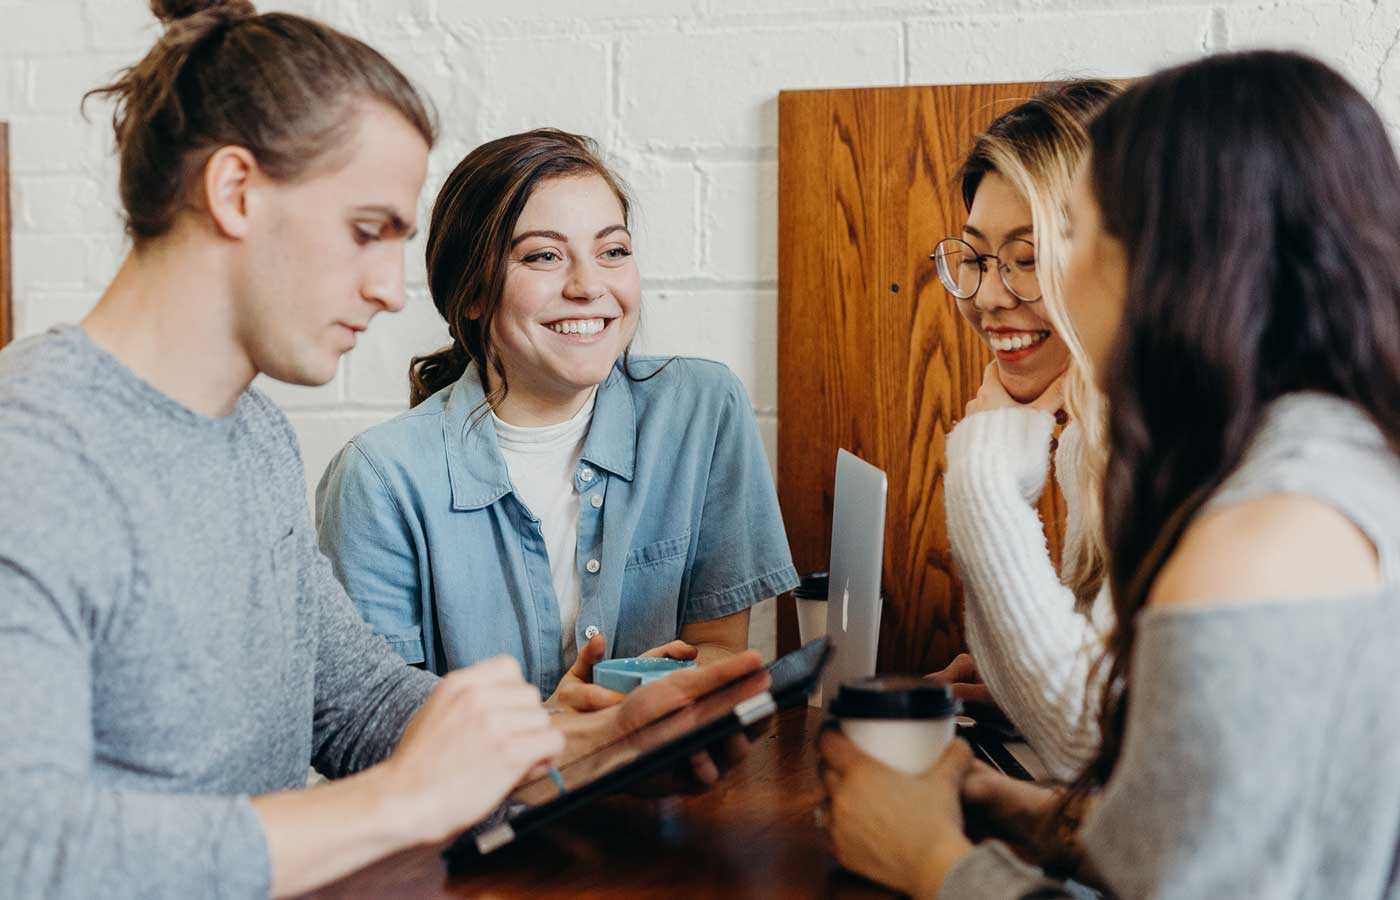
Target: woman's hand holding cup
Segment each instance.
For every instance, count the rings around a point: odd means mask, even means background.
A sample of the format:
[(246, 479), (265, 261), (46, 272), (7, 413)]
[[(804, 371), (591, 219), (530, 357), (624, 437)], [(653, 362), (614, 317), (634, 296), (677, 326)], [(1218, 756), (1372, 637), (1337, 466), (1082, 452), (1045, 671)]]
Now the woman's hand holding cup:
[(828, 799), (828, 828), (838, 861), (849, 870), (918, 898), (935, 897), (949, 871), (973, 846), (964, 836), (960, 794), (964, 775), (973, 758), (966, 742), (953, 740), (928, 770), (912, 775), (894, 769), (866, 754), (836, 729), (827, 729), (820, 739), (822, 778)]

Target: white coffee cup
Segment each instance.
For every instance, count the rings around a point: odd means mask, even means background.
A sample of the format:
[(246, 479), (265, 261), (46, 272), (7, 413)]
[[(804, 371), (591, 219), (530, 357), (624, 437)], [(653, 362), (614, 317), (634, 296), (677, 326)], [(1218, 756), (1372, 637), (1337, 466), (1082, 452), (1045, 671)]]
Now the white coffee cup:
[(842, 683), (829, 711), (838, 721), (842, 733), (867, 754), (906, 774), (917, 775), (927, 771), (947, 747), (955, 732), (955, 718), (961, 710), (961, 705), (948, 686), (909, 676), (884, 676)]
[[(799, 586), (793, 591), (799, 629), (799, 645), (804, 646), (827, 635), (827, 598), (829, 582), (829, 572), (821, 571), (802, 575)], [(818, 708), (823, 706), (822, 690), (819, 685), (808, 697), (808, 705)]]
[(804, 646), (810, 642), (826, 635), (828, 572), (817, 572), (803, 576), (799, 585), (793, 592), (799, 626), (799, 643)]
[(796, 603), (800, 640), (800, 644), (804, 645), (826, 635), (827, 605), (826, 600), (796, 599)]

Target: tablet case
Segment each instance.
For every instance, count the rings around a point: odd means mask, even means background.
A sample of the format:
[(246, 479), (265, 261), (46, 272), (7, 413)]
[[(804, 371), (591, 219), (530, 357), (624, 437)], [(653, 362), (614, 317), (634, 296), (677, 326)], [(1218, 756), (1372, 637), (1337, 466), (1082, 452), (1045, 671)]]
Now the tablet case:
[[(830, 638), (822, 637), (768, 665), (771, 682), (768, 690), (740, 702), (727, 714), (644, 754), (628, 763), (570, 791), (545, 804), (526, 808), (513, 815), (505, 808), (490, 820), (463, 834), (442, 853), (451, 865), (482, 856), (510, 843), (519, 837), (600, 797), (615, 793), (739, 732), (784, 709), (800, 705), (814, 688), (822, 671), (834, 651)], [(729, 688), (742, 678), (716, 689), (715, 693)]]

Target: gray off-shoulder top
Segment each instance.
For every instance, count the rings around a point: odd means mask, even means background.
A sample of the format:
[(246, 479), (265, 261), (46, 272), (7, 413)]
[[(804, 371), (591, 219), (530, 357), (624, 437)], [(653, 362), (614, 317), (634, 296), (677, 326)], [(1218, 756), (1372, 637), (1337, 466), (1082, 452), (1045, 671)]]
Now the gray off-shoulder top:
[[(1080, 834), (1090, 864), (1114, 896), (1161, 898), (1376, 898), (1400, 895), (1397, 861), (1400, 849), (1400, 670), (1400, 460), (1370, 417), (1339, 398), (1311, 393), (1286, 396), (1272, 405), (1242, 464), (1209, 502), (1212, 508), (1267, 494), (1300, 493), (1322, 500), (1349, 517), (1375, 543), (1384, 582), (1378, 590), (1353, 596), (1233, 603), (1213, 607), (1149, 608), (1140, 614), (1132, 672), (1133, 688), (1123, 755)], [(982, 844), (952, 870), (939, 898), (1079, 897), (1079, 886), (1056, 883), (994, 841)]]

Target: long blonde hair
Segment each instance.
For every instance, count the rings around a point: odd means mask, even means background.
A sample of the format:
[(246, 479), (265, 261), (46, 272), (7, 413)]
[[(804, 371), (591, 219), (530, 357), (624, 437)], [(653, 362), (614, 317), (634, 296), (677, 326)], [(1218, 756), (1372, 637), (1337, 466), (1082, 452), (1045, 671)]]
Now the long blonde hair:
[(1095, 386), (1092, 365), (1067, 314), (1063, 286), (1067, 257), (1067, 203), (1073, 177), (1089, 146), (1087, 127), (1094, 116), (1122, 91), (1121, 86), (1102, 80), (1079, 80), (1046, 87), (1031, 98), (1001, 115), (978, 137), (959, 174), (963, 198), (969, 211), (981, 180), (990, 171), (1003, 176), (1030, 205), (1036, 246), (1037, 271), (1048, 319), (1069, 350), (1072, 359), (1064, 380), (1065, 409), (1081, 431), (1078, 457), (1073, 459), (1069, 475), (1080, 499), (1080, 525), (1065, 535), (1060, 578), (1074, 593), (1079, 610), (1088, 610), (1105, 582), (1108, 555), (1102, 514), (1102, 488), (1107, 452), (1105, 399)]

